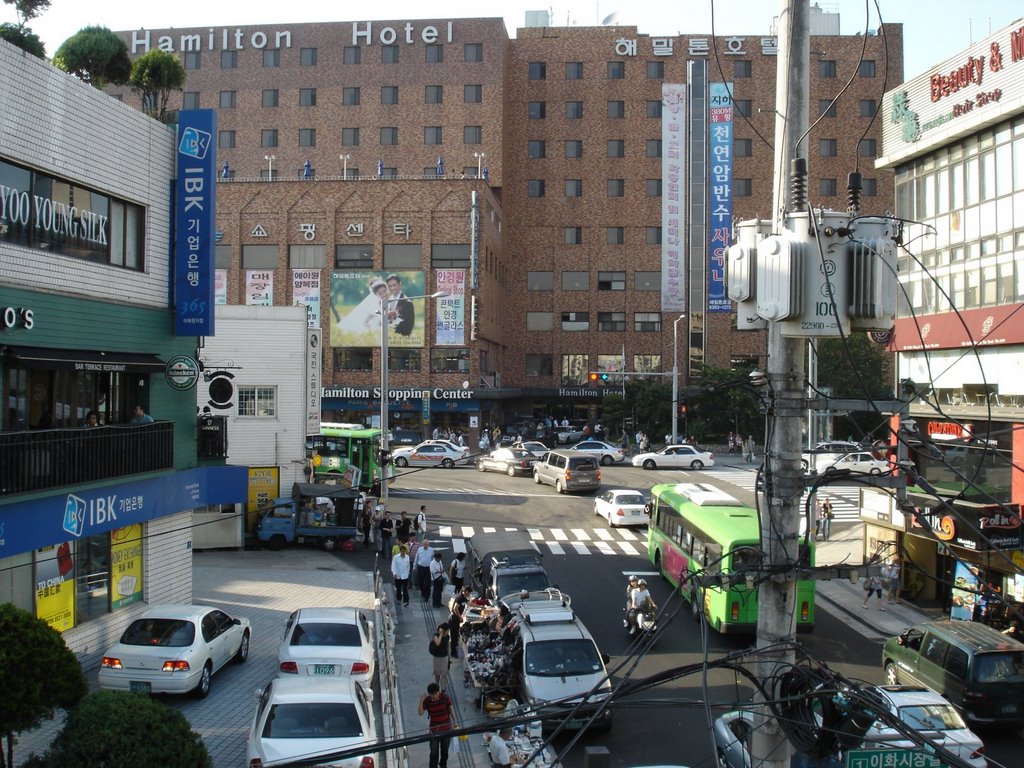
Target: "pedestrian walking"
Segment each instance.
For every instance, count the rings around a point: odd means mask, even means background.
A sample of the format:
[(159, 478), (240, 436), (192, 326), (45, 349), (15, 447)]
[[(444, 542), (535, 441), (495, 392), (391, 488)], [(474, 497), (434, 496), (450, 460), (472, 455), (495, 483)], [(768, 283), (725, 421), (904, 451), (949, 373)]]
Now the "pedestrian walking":
[(886, 609), (882, 602), (882, 598), (884, 579), (877, 576), (870, 576), (865, 578), (864, 587), (866, 594), (862, 608), (867, 608), (872, 594), (876, 594), (878, 598), (878, 602), (879, 610), (886, 611)]
[(446, 622), (439, 625), (428, 644), (428, 651), (432, 658), (432, 669), (434, 682), (438, 685), (442, 692), (446, 690), (446, 684), (450, 663), (451, 637), (450, 624)]
[(450, 565), (448, 573), (450, 581), (457, 592), (461, 591), (464, 585), (466, 553), (460, 551)]
[(834, 518), (832, 503), (829, 497), (824, 497), (822, 504), (822, 509), (821, 532), (823, 541), (828, 542), (830, 537), (830, 531), (832, 522)]
[(360, 514), (357, 523), (357, 529), (362, 535), (364, 548), (368, 548), (370, 545), (373, 526), (373, 515), (370, 509), (364, 507), (363, 511)]
[(421, 716), (426, 714), (428, 718), (428, 727), (431, 735), (430, 742), (429, 768), (447, 768), (447, 763), (449, 751), (450, 733), (454, 726), (454, 715), (450, 698), (440, 687), (437, 683), (430, 683), (427, 688), (427, 695), (420, 700), (418, 711)]
[(442, 607), (442, 599), (443, 589), (446, 582), (444, 573), (443, 556), (441, 552), (435, 552), (434, 557), (429, 566), (432, 606), (436, 608)]
[(900, 578), (901, 565), (898, 557), (894, 557), (890, 562), (887, 568), (886, 576), (887, 580), (887, 602), (890, 604), (898, 603), (899, 592), (901, 585), (901, 576)]
[(814, 538), (816, 541), (822, 533), (823, 511), (823, 502), (821, 499), (815, 498), (814, 507)]
[(752, 435), (749, 435), (744, 445), (745, 461), (747, 463), (753, 463), (755, 459), (756, 444)]
[(395, 532), (397, 540), (401, 544), (408, 544), (410, 537), (410, 533), (412, 529), (413, 521), (407, 516), (407, 512), (404, 510), (400, 512), (400, 517), (395, 524)]
[(425, 538), (427, 534), (427, 522), (426, 507), (425, 505), (421, 505), (413, 524), (413, 528), (418, 540), (422, 542)]
[(428, 540), (424, 539), (417, 550), (414, 561), (416, 572), (416, 585), (420, 589), (421, 599), (425, 601), (430, 598), (431, 583), (430, 582), (430, 566), (433, 561), (435, 553)]
[(391, 571), (393, 575), (396, 595), (396, 604), (400, 602), (407, 608), (409, 604), (409, 596), (408, 587), (411, 574), (412, 564), (408, 554), (408, 547), (403, 543), (399, 548), (399, 552), (392, 558)]
[(450, 658), (458, 658), (458, 652), (461, 626), (465, 621), (465, 613), (471, 597), (471, 590), (470, 586), (464, 586), (454, 595), (450, 603), (451, 609), (448, 621), (450, 636)]
[(382, 557), (391, 557), (392, 553), (392, 542), (394, 531), (394, 520), (392, 519), (390, 511), (385, 509), (385, 510), (378, 526), (379, 540), (379, 552)]

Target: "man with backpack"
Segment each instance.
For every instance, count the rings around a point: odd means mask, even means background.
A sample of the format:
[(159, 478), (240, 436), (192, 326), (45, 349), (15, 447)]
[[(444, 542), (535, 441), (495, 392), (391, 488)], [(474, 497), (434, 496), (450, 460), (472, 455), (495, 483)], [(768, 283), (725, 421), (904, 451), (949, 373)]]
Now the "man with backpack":
[(413, 523), (413, 528), (418, 541), (423, 542), (426, 536), (427, 526), (426, 506), (421, 504), (419, 511), (416, 516)]

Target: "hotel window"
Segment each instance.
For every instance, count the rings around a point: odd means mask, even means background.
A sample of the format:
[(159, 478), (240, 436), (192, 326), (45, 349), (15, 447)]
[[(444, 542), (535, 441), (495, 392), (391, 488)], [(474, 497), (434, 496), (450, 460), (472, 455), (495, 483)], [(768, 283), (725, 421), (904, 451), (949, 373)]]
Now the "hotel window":
[(200, 109), (200, 97), (199, 92), (188, 91), (183, 93), (183, 109)]
[(748, 197), (752, 196), (752, 180), (748, 178), (734, 178), (733, 189), (734, 195), (738, 197)]
[(563, 227), (563, 243), (568, 244), (577, 245), (582, 244), (582, 227)]
[(581, 331), (589, 331), (589, 312), (561, 312), (561, 330), (570, 332)]
[(858, 73), (860, 78), (874, 78), (876, 75), (876, 64), (874, 60), (866, 60), (860, 62)]
[(303, 88), (299, 90), (299, 106), (311, 107), (317, 105), (317, 92), (315, 88)]
[(561, 384), (566, 385), (575, 385), (586, 384), (589, 371), (589, 356), (584, 354), (566, 354), (561, 356)]
[(316, 146), (316, 129), (310, 128), (299, 129), (299, 146), (306, 147), (311, 147)]
[(546, 66), (545, 62), (528, 62), (528, 79), (532, 81), (546, 80)]
[(279, 102), (279, 93), (277, 89), (264, 89), (262, 92), (262, 107), (267, 108), (273, 108), (278, 106)]
[(645, 244), (652, 245), (660, 245), (662, 242), (662, 228), (659, 226), (645, 226)]
[(237, 91), (221, 91), (219, 94), (219, 108), (224, 109), (231, 109), (237, 106)]
[(583, 115), (583, 101), (569, 101), (565, 103), (565, 119), (582, 119)]
[(278, 139), (278, 133), (277, 129), (263, 129), (261, 132), (261, 147), (275, 147), (279, 146)]
[(734, 60), (734, 78), (739, 79), (752, 78), (752, 62), (749, 60)]
[(836, 78), (836, 60), (819, 60), (818, 65), (818, 75), (822, 78)]
[(611, 198), (616, 197), (624, 197), (625, 185), (624, 179), (608, 179), (606, 182), (606, 189), (607, 197)]
[(304, 67), (317, 65), (317, 53), (318, 49), (316, 48), (306, 47), (308, 48), (300, 48), (300, 66)]
[(835, 118), (837, 115), (836, 105), (833, 99), (819, 99), (818, 104), (818, 115), (830, 118)]
[(624, 101), (619, 100), (615, 101), (607, 101), (607, 117), (610, 119), (621, 119), (625, 117), (625, 110)]
[(549, 271), (535, 271), (531, 272), (527, 272), (527, 291), (539, 291), (548, 292), (553, 291), (554, 285), (554, 273)]
[(439, 44), (427, 44), (425, 47), (425, 61), (428, 63), (443, 63), (443, 46)]
[(875, 139), (862, 139), (859, 144), (859, 156), (873, 158), (877, 156), (877, 145)]
[(528, 103), (528, 119), (546, 119), (546, 102), (542, 101), (532, 101)]
[(583, 153), (583, 144), (582, 140), (566, 140), (564, 147), (565, 158), (577, 159), (581, 158)]
[(528, 142), (528, 157), (532, 159), (543, 159), (546, 155), (545, 141), (541, 140), (532, 140)]
[(550, 312), (527, 312), (526, 321), (526, 331), (548, 331), (553, 330), (553, 314)]
[(835, 197), (837, 194), (837, 180), (834, 178), (823, 178), (819, 180), (819, 194), (823, 197)]
[(734, 99), (734, 108), (738, 114), (750, 118), (752, 111), (752, 102), (748, 99)]
[(637, 311), (634, 315), (634, 332), (661, 332), (661, 313), (653, 312), (646, 313)]
[(608, 140), (606, 144), (606, 156), (610, 158), (620, 158), (624, 157), (624, 140), (618, 139), (614, 140)]
[(400, 60), (400, 53), (398, 45), (382, 45), (381, 50), (381, 64), (398, 64)]
[(374, 348), (346, 348), (334, 350), (334, 370), (339, 371), (373, 371), (373, 352)]
[(233, 148), (236, 146), (236, 135), (234, 130), (222, 130), (218, 132), (218, 147), (226, 149)]
[(424, 126), (424, 144), (429, 145), (439, 145), (443, 143), (443, 135), (441, 126)]
[(565, 196), (569, 198), (577, 198), (582, 196), (582, 179), (565, 179)]
[(342, 104), (346, 106), (354, 106), (360, 104), (360, 87), (344, 87), (342, 90)]
[(648, 118), (662, 118), (662, 101), (658, 100), (648, 100), (646, 103), (646, 108), (645, 113)]
[(348, 127), (346, 128), (342, 128), (341, 137), (341, 142), (343, 146), (358, 146), (360, 142), (360, 129), (357, 127)]
[(262, 55), (263, 67), (268, 68), (275, 68), (280, 66), (280, 49), (264, 49)]
[(553, 376), (553, 357), (550, 355), (536, 354), (526, 354), (526, 375), (529, 377)]
[(837, 157), (837, 139), (819, 139), (819, 157)]
[(345, 46), (343, 49), (343, 64), (348, 65), (357, 65), (361, 63), (361, 48), (358, 46)]
[(661, 275), (660, 271), (634, 271), (634, 291), (661, 291)]
[(233, 69), (237, 68), (237, 56), (238, 52), (235, 50), (226, 50), (220, 52), (220, 63), (221, 69)]
[(645, 179), (645, 195), (649, 197), (662, 197), (662, 181), (659, 177), (655, 179)]
[(183, 64), (185, 70), (199, 70), (201, 67), (201, 54), (197, 50), (192, 52), (185, 52)]
[(464, 60), (468, 62), (483, 62), (483, 43), (466, 43), (464, 46)]
[(607, 79), (625, 79), (625, 63), (622, 61), (613, 61), (607, 63)]
[(380, 145), (398, 145), (398, 127), (382, 127), (380, 130)]
[(606, 244), (613, 245), (620, 245), (624, 243), (624, 227), (606, 227)]
[(567, 62), (565, 65), (565, 80), (570, 81), (583, 79), (583, 62)]
[(482, 85), (478, 84), (468, 84), (464, 86), (464, 103), (482, 103)]
[(604, 272), (598, 271), (598, 291), (624, 291), (626, 283), (626, 272)]
[(609, 332), (618, 332), (625, 331), (626, 317), (624, 312), (599, 312), (597, 316), (597, 327), (598, 331)]
[(860, 117), (870, 118), (875, 115), (877, 108), (877, 102), (874, 100), (859, 100), (859, 111)]
[(658, 158), (662, 156), (662, 141), (659, 139), (650, 139), (645, 141), (645, 155), (648, 157)]
[(734, 155), (737, 157), (752, 157), (752, 140), (750, 139), (736, 138), (738, 139), (734, 139)]
[(664, 79), (664, 61), (651, 61), (646, 63), (646, 75), (648, 80), (659, 80)]
[(439, 104), (443, 103), (443, 86), (439, 85), (427, 85), (425, 88), (425, 104)]
[(381, 104), (388, 105), (398, 104), (399, 98), (399, 90), (397, 86), (381, 86)]
[(482, 144), (482, 126), (471, 126), (464, 126), (464, 144), (471, 145)]
[(276, 413), (276, 398), (277, 390), (275, 386), (238, 385), (237, 392), (237, 417), (274, 417)]

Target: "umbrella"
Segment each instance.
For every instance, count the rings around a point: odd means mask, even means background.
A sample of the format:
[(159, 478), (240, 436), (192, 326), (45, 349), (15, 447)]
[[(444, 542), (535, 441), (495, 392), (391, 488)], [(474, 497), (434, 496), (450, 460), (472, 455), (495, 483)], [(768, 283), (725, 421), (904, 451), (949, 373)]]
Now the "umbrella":
[(437, 176), (445, 176), (444, 162), (442, 157), (438, 155), (437, 162)]
[(377, 165), (377, 175), (382, 177), (384, 171), (383, 160), (382, 158), (379, 158)]
[(306, 158), (303, 169), (303, 177), (307, 179), (312, 178), (313, 173), (310, 161)]

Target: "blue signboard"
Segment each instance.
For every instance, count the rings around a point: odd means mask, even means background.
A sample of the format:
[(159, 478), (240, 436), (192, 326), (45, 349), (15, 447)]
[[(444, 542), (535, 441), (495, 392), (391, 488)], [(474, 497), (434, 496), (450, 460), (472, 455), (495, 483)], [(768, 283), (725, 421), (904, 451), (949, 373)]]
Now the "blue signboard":
[(733, 307), (727, 295), (725, 275), (726, 252), (731, 240), (733, 167), (733, 134), (731, 84), (711, 83), (709, 87), (709, 221), (708, 236), (709, 258), (707, 312), (731, 312)]
[(248, 484), (248, 466), (223, 466), (198, 468), (134, 482), (122, 483), (84, 490), (74, 490), (44, 498), (11, 504), (0, 508), (0, 558), (101, 533), (136, 523), (141, 523), (195, 508), (220, 504), (241, 503), (246, 500)]
[(201, 110), (183, 110), (179, 112), (177, 159), (174, 284), (173, 289), (175, 308), (175, 333), (179, 336), (214, 336), (214, 296), (215, 198), (214, 138), (216, 134), (215, 110)]

